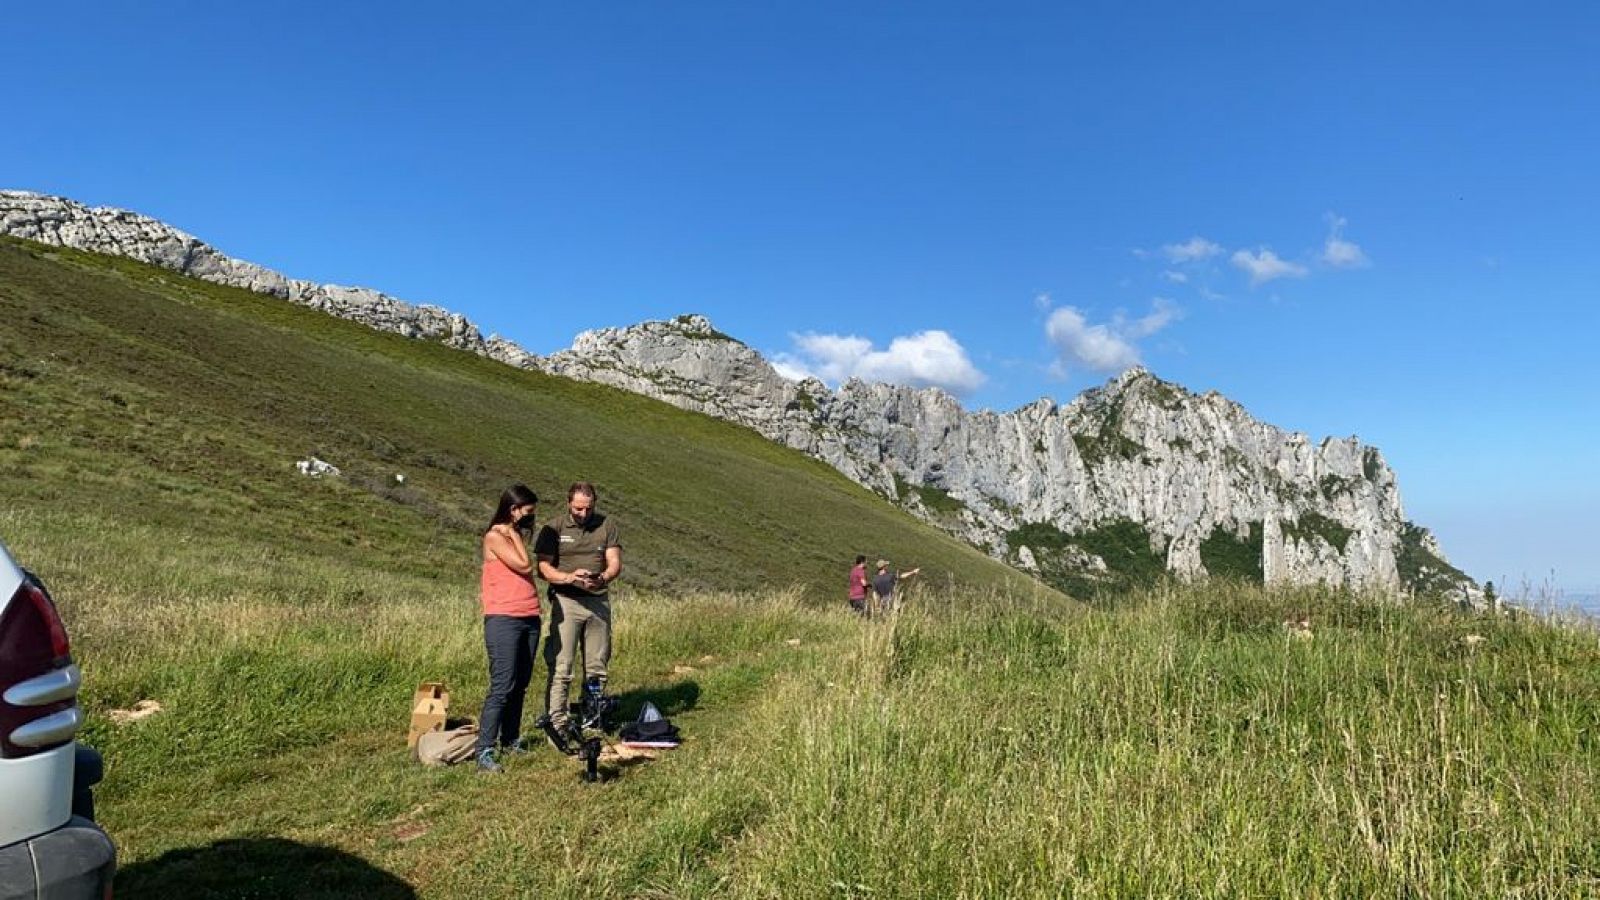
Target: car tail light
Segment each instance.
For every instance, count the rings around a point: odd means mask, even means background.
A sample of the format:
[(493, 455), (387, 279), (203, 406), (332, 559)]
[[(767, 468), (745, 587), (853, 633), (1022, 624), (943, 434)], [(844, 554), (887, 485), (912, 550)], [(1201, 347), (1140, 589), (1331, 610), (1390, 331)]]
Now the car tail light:
[(9, 758), (27, 756), (69, 742), (83, 721), (75, 703), (81, 676), (70, 658), (70, 646), (62, 621), (46, 590), (29, 575), (0, 615), (0, 757)]

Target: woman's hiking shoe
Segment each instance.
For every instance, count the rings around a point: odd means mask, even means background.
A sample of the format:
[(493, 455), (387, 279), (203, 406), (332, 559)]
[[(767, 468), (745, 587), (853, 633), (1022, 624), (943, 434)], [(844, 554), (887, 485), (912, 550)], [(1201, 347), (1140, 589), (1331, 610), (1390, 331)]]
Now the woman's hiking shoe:
[(489, 749), (478, 751), (476, 758), (477, 767), (480, 772), (485, 773), (499, 773), (503, 771), (502, 766), (495, 760), (493, 750)]
[(500, 753), (516, 756), (524, 755), (532, 751), (533, 747), (525, 736), (520, 736), (510, 743), (502, 745), (500, 749)]

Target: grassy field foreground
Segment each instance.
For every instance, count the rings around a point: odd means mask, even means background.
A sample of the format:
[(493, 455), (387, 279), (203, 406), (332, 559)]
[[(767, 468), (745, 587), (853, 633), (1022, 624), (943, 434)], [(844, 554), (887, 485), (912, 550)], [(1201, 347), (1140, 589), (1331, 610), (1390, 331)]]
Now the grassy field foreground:
[[(652, 698), (686, 731), (686, 746), (598, 786), (581, 785), (574, 765), (550, 752), (512, 761), (503, 777), (417, 768), (402, 747), (409, 688), (424, 676), (451, 681), (460, 711), (475, 712), (484, 683), (481, 640), (466, 582), (288, 556), (262, 567), (249, 553), (163, 540), (163, 565), (144, 574), (106, 569), (157, 535), (126, 529), (99, 542), (68, 546), (72, 522), (12, 511), (0, 520), (32, 552), (59, 560), (53, 580), (87, 671), (92, 740), (111, 763), (100, 812), (124, 854), (118, 897), (177, 896), (863, 896), (1594, 896), (1600, 888), (1600, 649), (1593, 634), (1315, 591), (1278, 592), (1224, 585), (1157, 590), (1110, 609), (990, 596), (957, 602), (927, 585), (898, 620), (869, 624), (787, 593), (620, 597), (615, 687), (631, 709)], [(116, 727), (105, 714), (142, 698), (162, 702), (163, 713)], [(1304, 612), (1313, 638), (1290, 638), (1281, 622)]]

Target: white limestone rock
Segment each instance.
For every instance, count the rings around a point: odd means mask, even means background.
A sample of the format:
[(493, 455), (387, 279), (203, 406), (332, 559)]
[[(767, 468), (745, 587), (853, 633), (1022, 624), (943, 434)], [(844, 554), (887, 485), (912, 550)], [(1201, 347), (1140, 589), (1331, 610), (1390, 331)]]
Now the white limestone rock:
[(210, 282), (274, 296), (360, 322), (377, 329), (440, 342), (487, 356), (490, 349), (470, 320), (438, 307), (408, 303), (370, 288), (318, 284), (289, 278), (256, 264), (233, 259), (191, 235), (149, 217), (111, 207), (91, 207), (63, 198), (21, 191), (0, 191), (0, 233), (55, 246), (130, 258)]
[[(546, 362), (553, 372), (606, 383), (737, 422), (820, 459), (941, 527), (1020, 565), (1040, 566), (1035, 549), (1007, 548), (1006, 534), (1024, 523), (1045, 522), (1071, 535), (1125, 518), (1145, 526), (1169, 570), (1185, 578), (1205, 575), (1203, 547), (1214, 534), (1261, 535), (1262, 577), (1271, 582), (1312, 583), (1381, 588), (1399, 586), (1396, 556), (1404, 516), (1394, 476), (1378, 451), (1352, 438), (1318, 443), (1253, 419), (1242, 407), (1215, 393), (1198, 396), (1137, 368), (1063, 406), (1045, 398), (1008, 413), (968, 412), (946, 392), (849, 380), (834, 391), (817, 381), (787, 381), (754, 350), (719, 333), (703, 316), (588, 332)], [(901, 497), (896, 483), (941, 490), (965, 506), (958, 514), (934, 513), (917, 496)]]

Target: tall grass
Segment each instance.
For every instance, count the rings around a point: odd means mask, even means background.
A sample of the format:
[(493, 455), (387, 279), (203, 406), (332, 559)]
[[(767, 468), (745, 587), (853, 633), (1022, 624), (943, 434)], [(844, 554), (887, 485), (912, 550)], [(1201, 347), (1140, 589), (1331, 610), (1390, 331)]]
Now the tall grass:
[[(822, 896), (1592, 896), (1600, 891), (1600, 666), (1593, 635), (1315, 591), (1271, 592), (1243, 585), (1159, 590), (1113, 612), (1043, 614), (1039, 611), (919, 610), (857, 643), (862, 679), (849, 691), (821, 690), (816, 673), (787, 680), (764, 710), (779, 748), (758, 771), (770, 815), (730, 859), (735, 894)], [(1281, 622), (1310, 613), (1313, 638), (1294, 638)]]
[[(160, 573), (120, 589), (98, 572), (122, 550), (83, 550), (58, 577), (88, 674), (91, 734), (111, 763), (101, 811), (128, 864), (120, 896), (156, 896), (212, 884), (215, 896), (249, 896), (263, 876), (182, 855), (226, 841), (280, 840), (338, 850), (430, 897), (588, 895), (687, 897), (1309, 896), (1591, 896), (1600, 890), (1600, 651), (1593, 633), (1323, 591), (1218, 584), (1154, 589), (1113, 607), (1093, 608), (1001, 593), (960, 601), (924, 585), (898, 617), (869, 623), (790, 593), (619, 596), (615, 689), (633, 710), (647, 698), (663, 706), (690, 738), (683, 748), (591, 788), (553, 751), (513, 761), (505, 778), (418, 769), (401, 748), (408, 689), (422, 677), (449, 679), (464, 713), (481, 701), (483, 657), (469, 591), (439, 580), (290, 556), (257, 572), (218, 548), (177, 545)], [(167, 705), (147, 722), (112, 727), (103, 713), (144, 697)], [(337, 896), (354, 888), (310, 874), (294, 884), (306, 896)], [(65, 536), (31, 517), (34, 551), (50, 553)], [(1309, 616), (1313, 638), (1294, 638), (1281, 623)], [(256, 861), (261, 869), (295, 864), (288, 850)], [(94, 585), (94, 605), (69, 598)]]

